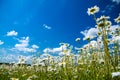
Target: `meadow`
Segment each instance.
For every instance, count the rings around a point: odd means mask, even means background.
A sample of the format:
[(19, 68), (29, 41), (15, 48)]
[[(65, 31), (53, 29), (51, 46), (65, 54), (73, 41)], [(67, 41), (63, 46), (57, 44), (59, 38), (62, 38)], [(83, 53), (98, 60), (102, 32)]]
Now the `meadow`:
[[(46, 53), (44, 53), (45, 58), (41, 58), (41, 54), (39, 57), (33, 57), (30, 65), (25, 65), (27, 61), (25, 57), (19, 56), (19, 62), (12, 64), (1, 64), (0, 67), (0, 80), (120, 80), (120, 25), (119, 27), (115, 27), (113, 31), (113, 29), (111, 29), (112, 22), (108, 19), (111, 17), (107, 16), (104, 16), (104, 15), (99, 18), (98, 19), (96, 15), (99, 11), (99, 7), (96, 6), (89, 8), (87, 12), (89, 16), (93, 16), (93, 18), (95, 21), (96, 25), (95, 29), (99, 30), (96, 36), (88, 36), (83, 40), (87, 40), (88, 42), (89, 43), (80, 48), (76, 47), (74, 47), (75, 51), (73, 49), (70, 44), (66, 43), (61, 43), (59, 44), (63, 47), (60, 56), (53, 56), (49, 55), (49, 51), (46, 51)], [(117, 25), (119, 25), (120, 21), (120, 15), (115, 19), (114, 19)], [(76, 38), (75, 40), (80, 46), (80, 38)]]

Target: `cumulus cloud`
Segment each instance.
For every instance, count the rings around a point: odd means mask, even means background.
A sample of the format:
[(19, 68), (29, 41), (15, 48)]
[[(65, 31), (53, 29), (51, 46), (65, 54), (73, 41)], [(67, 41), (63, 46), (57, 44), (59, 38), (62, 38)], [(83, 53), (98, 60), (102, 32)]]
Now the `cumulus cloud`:
[(92, 47), (94, 49), (103, 48), (103, 41), (100, 40), (100, 43), (98, 39), (98, 41), (93, 40), (91, 41), (90, 42), (90, 43), (83, 45), (83, 48), (85, 48), (89, 50), (89, 47)]
[(115, 32), (117, 28), (120, 28), (120, 26), (118, 25), (112, 25), (110, 28), (111, 31), (114, 32)]
[(80, 33), (84, 35), (83, 41), (84, 40), (87, 38), (91, 38), (91, 39), (97, 36), (98, 30), (97, 28), (90, 28), (89, 30), (81, 31)]
[(45, 24), (43, 24), (43, 26), (44, 28), (49, 30), (53, 28)]
[(28, 55), (30, 56), (17, 55), (13, 54), (2, 54), (4, 55), (0, 55), (0, 60), (1, 62), (10, 63), (18, 63), (19, 62), (19, 58), (17, 57), (22, 56), (26, 61), (26, 63), (30, 64), (32, 61), (32, 56)]
[[(93, 38), (97, 36), (97, 33), (100, 31), (96, 28), (90, 28), (90, 29), (79, 32), (84, 35), (83, 41), (84, 40), (87, 38)], [(114, 34), (116, 30), (116, 28), (120, 28), (120, 26), (118, 25), (112, 25), (110, 28), (110, 29)]]
[(34, 44), (33, 46), (32, 44), (32, 48), (35, 49), (36, 49), (40, 47)]
[(53, 48), (53, 52), (58, 52), (63, 51), (61, 50), (67, 48), (65, 46), (61, 46), (57, 48)]
[(115, 36), (117, 37), (113, 37), (113, 39), (114, 41), (119, 43), (120, 45), (120, 36)]
[(0, 48), (0, 62), (7, 63), (18, 63), (19, 61), (20, 56), (21, 57), (25, 59), (26, 61), (26, 63), (30, 64), (32, 62), (33, 56), (34, 55), (26, 55), (26, 56), (22, 54), (17, 53), (13, 51), (9, 50), (9, 48)]
[(48, 48), (46, 48), (42, 51), (45, 53), (53, 52), (52, 49)]
[(28, 36), (26, 37), (22, 37), (22, 39), (18, 39), (19, 43), (14, 45), (16, 46), (15, 47), (11, 49), (14, 50), (23, 51), (24, 53), (31, 52), (36, 52), (37, 50), (35, 49), (40, 48), (38, 46), (34, 44), (34, 46), (33, 44), (31, 48), (29, 48), (29, 37)]
[(48, 56), (52, 57), (52, 55), (45, 53), (39, 56), (41, 57), (39, 58), (43, 59), (48, 57)]
[[(16, 58), (16, 54), (12, 55), (14, 54), (11, 54), (11, 53), (8, 49), (4, 48), (0, 48), (0, 62), (11, 62), (15, 61), (13, 62), (17, 61)], [(14, 56), (15, 56), (15, 57), (14, 58)]]
[(93, 40), (92, 41), (91, 40), (89, 44), (86, 44), (82, 47), (87, 47), (92, 46), (93, 48), (97, 48), (98, 46), (97, 41)]
[(57, 53), (61, 52), (61, 51), (66, 49), (68, 47), (65, 45), (61, 45), (60, 47), (52, 48), (53, 49), (49, 48), (46, 48), (42, 51), (45, 53)]
[[(119, 36), (118, 37), (116, 36), (116, 29), (120, 29), (120, 26), (119, 25), (113, 25), (110, 27), (111, 34), (110, 35), (112, 35), (111, 42), (112, 40), (115, 40), (115, 42)], [(118, 38), (119, 44), (120, 42)], [(112, 43), (112, 42), (111, 43)]]
[(3, 62), (7, 62), (5, 63), (9, 62), (7, 63), (13, 63), (17, 62), (17, 60), (16, 55), (8, 54), (6, 55), (0, 55), (0, 61)]
[(112, 0), (112, 2), (116, 2), (118, 5), (120, 2), (120, 0)]
[(17, 36), (18, 34), (19, 33), (13, 30), (8, 32), (7, 31), (7, 36)]
[(0, 45), (4, 44), (4, 42), (0, 40)]

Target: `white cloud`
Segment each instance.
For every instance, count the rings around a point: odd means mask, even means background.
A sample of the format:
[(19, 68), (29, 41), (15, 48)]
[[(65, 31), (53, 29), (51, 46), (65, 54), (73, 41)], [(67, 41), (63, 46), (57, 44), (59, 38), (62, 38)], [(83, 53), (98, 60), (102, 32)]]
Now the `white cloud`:
[(34, 44), (33, 46), (32, 44), (32, 48), (35, 49), (36, 49), (40, 47)]
[[(89, 30), (81, 31), (81, 32), (84, 36), (83, 40), (84, 39), (88, 37), (90, 37), (90, 38), (94, 36), (97, 36), (98, 30), (97, 28), (90, 28)], [(90, 42), (90, 46), (91, 45), (94, 47), (98, 47), (96, 46), (103, 47), (102, 37), (99, 37), (97, 40), (97, 42), (93, 40), (93, 41)], [(109, 39), (111, 43), (112, 40), (117, 41), (118, 41), (120, 45), (120, 40), (120, 36), (116, 36), (111, 34), (112, 36), (113, 37)], [(116, 29), (119, 28), (120, 28), (120, 26), (118, 25), (112, 25), (110, 28), (111, 33), (115, 33)], [(89, 44), (85, 44), (87, 45), (84, 45), (84, 47), (89, 46)], [(99, 44), (99, 42), (100, 42), (100, 43)]]
[(111, 40), (112, 42), (111, 41), (112, 44), (117, 42), (120, 46), (120, 36), (113, 36)]
[(65, 45), (61, 45), (60, 47), (52, 48), (53, 49), (47, 48), (46, 48), (42, 51), (45, 53), (57, 53), (61, 52), (61, 51), (66, 49), (68, 47)]
[(93, 41), (90, 41), (90, 43), (84, 45), (83, 47), (87, 47), (91, 46), (95, 48), (96, 47), (98, 46), (96, 41), (95, 40), (91, 40)]
[(45, 53), (47, 53), (52, 52), (52, 49), (48, 48), (46, 48), (42, 51)]
[(10, 63), (17, 62), (17, 60), (16, 55), (8, 54), (6, 55), (0, 55), (0, 61), (3, 62), (9, 62)]
[(93, 40), (91, 41), (90, 42), (90, 43), (83, 45), (83, 48), (86, 48), (88, 51), (90, 46), (91, 47), (94, 49), (101, 48), (103, 47), (103, 43), (102, 40), (100, 44), (98, 39), (98, 41)]
[[(27, 63), (31, 64), (32, 62), (33, 56), (31, 55), (27, 56), (19, 55), (17, 57), (18, 62), (16, 63)], [(24, 59), (24, 60), (23, 61), (23, 59)]]
[(22, 39), (18, 39), (19, 43), (20, 44), (15, 44), (15, 47), (11, 49), (14, 50), (23, 51), (24, 53), (31, 52), (36, 52), (37, 50), (35, 49), (40, 48), (36, 45), (32, 45), (31, 49), (30, 47), (29, 49), (29, 37), (23, 37)]
[(114, 32), (115, 32), (117, 28), (120, 28), (120, 26), (118, 25), (112, 25), (110, 28), (111, 31)]
[[(1, 50), (3, 51), (1, 51), (0, 52), (2, 52), (2, 54), (0, 54), (0, 62), (11, 63), (18, 63), (19, 62), (19, 58), (17, 57), (22, 56), (24, 59), (25, 57), (26, 63), (31, 63), (32, 61), (32, 56), (31, 55), (25, 56), (18, 54), (14, 54), (10, 53), (7, 51), (5, 50), (7, 49), (0, 49)], [(5, 53), (3, 53), (3, 52), (4, 52)], [(9, 53), (9, 54), (8, 55), (8, 53)]]
[(4, 42), (0, 40), (0, 45), (4, 44)]
[(98, 45), (97, 41), (94, 40), (90, 42), (90, 46), (91, 44), (93, 48), (97, 48), (98, 46)]
[[(4, 48), (0, 48), (0, 62), (13, 62), (14, 61), (15, 63), (16, 59), (15, 61), (16, 55), (15, 53), (14, 55), (12, 54), (11, 53), (8, 49)], [(15, 56), (15, 57), (14, 58), (14, 56)]]
[(118, 5), (120, 2), (120, 0), (112, 0), (112, 1), (117, 3)]
[(61, 50), (65, 48), (65, 46), (61, 46), (57, 48), (53, 48), (53, 52), (58, 52), (63, 51)]
[(45, 53), (39, 56), (41, 57), (39, 58), (43, 59), (48, 57), (49, 56), (53, 57), (52, 56), (52, 55)]
[(45, 24), (43, 24), (43, 27), (49, 30), (53, 28)]
[(7, 32), (7, 36), (17, 36), (18, 34), (19, 33), (13, 30), (9, 32)]
[[(84, 35), (83, 41), (84, 40), (89, 37), (92, 38), (96, 37), (98, 32), (100, 31), (96, 28), (91, 28), (88, 30), (86, 30), (79, 32)], [(116, 28), (120, 28), (120, 26), (118, 25), (112, 25), (110, 28), (110, 30), (114, 33), (116, 29)]]
[(117, 36), (112, 38), (117, 42), (117, 40), (120, 44), (120, 36)]
[(84, 36), (83, 40), (84, 40), (89, 37), (89, 38), (93, 38), (97, 36), (98, 30), (97, 28), (90, 28), (89, 30), (81, 31), (80, 34), (81, 32)]
[(20, 40), (17, 40), (21, 43), (15, 45), (16, 49), (18, 46), (18, 48), (22, 47), (21, 48), (29, 46), (29, 37), (24, 37)]

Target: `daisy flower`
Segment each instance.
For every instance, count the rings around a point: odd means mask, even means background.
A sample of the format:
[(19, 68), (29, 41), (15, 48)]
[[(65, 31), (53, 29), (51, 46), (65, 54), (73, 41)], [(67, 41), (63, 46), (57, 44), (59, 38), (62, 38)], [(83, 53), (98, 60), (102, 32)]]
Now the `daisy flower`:
[(116, 23), (120, 23), (120, 13), (119, 16), (115, 19), (114, 19)]
[(111, 21), (106, 21), (106, 26), (111, 26), (112, 25)]
[(92, 15), (98, 12), (99, 12), (99, 7), (95, 6), (87, 9), (89, 10), (87, 11), (88, 15)]
[(112, 78), (120, 76), (120, 72), (113, 72), (112, 74)]
[(100, 18), (97, 18), (97, 21), (104, 21), (109, 19), (111, 17), (107, 16), (103, 16), (105, 15), (101, 16)]
[(11, 80), (20, 80), (17, 78), (11, 78)]
[(112, 23), (109, 21), (102, 22), (102, 21), (98, 23), (98, 28), (102, 28), (106, 26), (111, 26)]
[(81, 38), (76, 38), (75, 40), (76, 42), (81, 40), (79, 39)]

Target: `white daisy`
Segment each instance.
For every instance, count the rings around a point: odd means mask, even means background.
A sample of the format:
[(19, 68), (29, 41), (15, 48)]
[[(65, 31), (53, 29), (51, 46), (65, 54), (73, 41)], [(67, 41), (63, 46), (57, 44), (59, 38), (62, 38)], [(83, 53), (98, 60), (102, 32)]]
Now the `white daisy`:
[(75, 40), (76, 42), (81, 40), (79, 39), (81, 38), (76, 38)]
[(104, 21), (109, 19), (111, 17), (107, 16), (103, 16), (105, 15), (101, 16), (100, 18), (97, 18), (97, 21)]
[(114, 19), (116, 23), (120, 23), (120, 13), (119, 16), (115, 19)]
[(113, 72), (112, 74), (112, 78), (120, 76), (120, 72)]
[(95, 6), (87, 9), (89, 10), (87, 11), (88, 15), (92, 15), (98, 12), (99, 12), (99, 7)]

